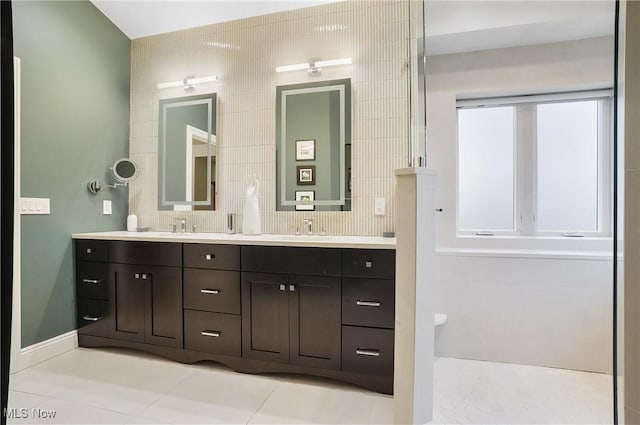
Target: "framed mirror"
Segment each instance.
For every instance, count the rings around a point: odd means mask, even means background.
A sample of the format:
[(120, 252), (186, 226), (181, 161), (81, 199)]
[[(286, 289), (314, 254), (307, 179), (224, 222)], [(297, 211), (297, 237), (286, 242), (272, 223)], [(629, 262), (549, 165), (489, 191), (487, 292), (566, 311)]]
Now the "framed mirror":
[(160, 100), (159, 107), (158, 210), (215, 210), (216, 180), (217, 134), (216, 125), (217, 97), (215, 93)]
[(277, 86), (276, 123), (276, 188), (276, 203), (278, 211), (351, 211), (351, 90), (350, 79), (341, 79), (283, 86)]

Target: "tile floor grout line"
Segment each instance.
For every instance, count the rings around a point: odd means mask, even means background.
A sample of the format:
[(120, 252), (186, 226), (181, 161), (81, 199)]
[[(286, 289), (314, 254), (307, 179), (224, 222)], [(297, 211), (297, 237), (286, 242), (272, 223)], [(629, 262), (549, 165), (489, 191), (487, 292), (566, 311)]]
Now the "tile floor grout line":
[(281, 381), (277, 381), (277, 385), (275, 385), (273, 389), (269, 394), (263, 401), (246, 423), (246, 425), (249, 425), (251, 422), (268, 400), (273, 394), (279, 386), (283, 384)]
[(175, 389), (184, 381), (196, 374), (195, 369), (186, 376), (181, 379), (177, 382), (172, 387), (168, 389), (156, 399), (150, 403), (138, 413), (134, 416), (145, 419), (147, 419), (152, 421), (156, 419), (144, 416), (144, 412), (146, 411), (160, 401), (163, 397), (168, 395), (171, 391)]

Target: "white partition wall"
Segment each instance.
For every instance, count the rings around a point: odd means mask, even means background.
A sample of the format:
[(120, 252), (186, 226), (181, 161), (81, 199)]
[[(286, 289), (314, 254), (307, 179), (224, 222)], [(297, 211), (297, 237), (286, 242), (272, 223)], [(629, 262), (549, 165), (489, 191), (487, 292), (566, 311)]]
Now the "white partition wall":
[(436, 175), (434, 171), (424, 168), (408, 168), (396, 170), (396, 310), (395, 333), (394, 374), (394, 423), (399, 424), (423, 424), (431, 421), (433, 414), (433, 365), (434, 343), (434, 317), (433, 294), (435, 259), (435, 201)]

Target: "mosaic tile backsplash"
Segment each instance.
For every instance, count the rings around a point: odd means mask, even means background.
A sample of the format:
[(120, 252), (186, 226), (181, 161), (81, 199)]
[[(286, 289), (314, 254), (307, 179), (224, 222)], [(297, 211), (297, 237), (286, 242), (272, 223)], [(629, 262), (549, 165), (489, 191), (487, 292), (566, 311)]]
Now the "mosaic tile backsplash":
[[(383, 231), (395, 231), (394, 169), (407, 166), (408, 122), (408, 3), (404, 1), (345, 1), (309, 8), (233, 21), (137, 39), (132, 42), (131, 120), (130, 155), (140, 168), (140, 177), (129, 185), (130, 212), (138, 215), (138, 225), (156, 230), (169, 230), (174, 217), (187, 217), (189, 229), (194, 223), (203, 232), (226, 232), (226, 213), (237, 213), (238, 224), (242, 222), (245, 181), (250, 174), (256, 174), (261, 178), (259, 200), (263, 233), (290, 234), (307, 218), (313, 219), (315, 232), (326, 226), (328, 234), (355, 235), (381, 235)], [(352, 212), (281, 212), (275, 210), (276, 161), (276, 86), (350, 77), (352, 86)], [(158, 103), (160, 99), (210, 93), (218, 93), (216, 211), (158, 211)], [(352, 57), (353, 65), (325, 68), (320, 76), (310, 76), (304, 71), (275, 73), (276, 66), (306, 62), (315, 59), (332, 59)], [(182, 88), (157, 89), (157, 83), (204, 75), (217, 75), (220, 81), (199, 85), (187, 95)], [(375, 197), (387, 198), (386, 215), (374, 216)]]

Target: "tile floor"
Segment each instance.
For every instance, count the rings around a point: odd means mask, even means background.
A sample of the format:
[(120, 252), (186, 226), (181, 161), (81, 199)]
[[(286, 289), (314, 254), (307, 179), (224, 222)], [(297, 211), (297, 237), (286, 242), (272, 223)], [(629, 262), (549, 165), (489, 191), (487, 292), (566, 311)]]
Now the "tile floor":
[[(295, 376), (248, 375), (237, 373), (212, 363), (185, 365), (133, 351), (110, 349), (85, 349), (79, 348), (11, 376), (9, 407), (14, 409), (11, 424), (172, 424), (237, 423), (249, 424), (324, 423), (362, 424), (371, 423), (391, 423), (393, 416), (393, 398), (331, 381)], [(611, 377), (606, 375), (536, 367), (445, 358), (437, 358), (435, 364), (435, 378), (434, 423), (457, 424), (611, 424)], [(44, 417), (55, 410), (55, 418)]]

